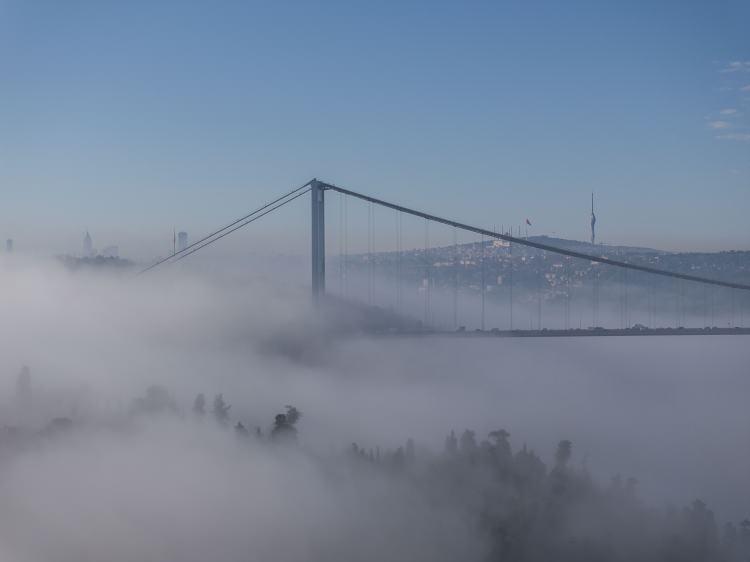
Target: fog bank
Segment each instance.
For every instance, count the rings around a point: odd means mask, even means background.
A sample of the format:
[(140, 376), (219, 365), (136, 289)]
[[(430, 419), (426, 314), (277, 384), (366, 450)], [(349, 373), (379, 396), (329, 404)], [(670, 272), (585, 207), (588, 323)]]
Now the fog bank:
[[(641, 501), (656, 508), (672, 502), (679, 507), (701, 497), (722, 521), (748, 518), (750, 458), (747, 367), (750, 356), (744, 337), (686, 337), (517, 339), (372, 336), (351, 328), (350, 319), (329, 314), (323, 323), (315, 314), (304, 288), (276, 284), (244, 274), (214, 275), (176, 268), (158, 275), (139, 277), (82, 271), (73, 274), (50, 262), (0, 261), (0, 424), (5, 426), (0, 449), (0, 556), (19, 561), (66, 560), (432, 560), (481, 559), (491, 546), (465, 511), (468, 501), (440, 503), (415, 480), (389, 477), (388, 473), (352, 471), (344, 459), (353, 441), (366, 450), (394, 451), (411, 437), (424, 464), (442, 452), (446, 434), (472, 428), (480, 440), (499, 428), (509, 431), (514, 453), (526, 443), (551, 465), (558, 442), (569, 438), (574, 444), (571, 467), (584, 468), (603, 483), (616, 474), (637, 479)], [(231, 405), (230, 420), (268, 436), (275, 416), (291, 403), (302, 411), (297, 448), (276, 448), (251, 440), (239, 443), (231, 427), (194, 419), (190, 407), (199, 392), (211, 399), (221, 392)], [(175, 407), (173, 414), (132, 418), (132, 402), (154, 384), (166, 388)], [(23, 365), (29, 366), (31, 399), (20, 400), (17, 375)], [(44, 430), (55, 417), (72, 420), (73, 430), (57, 435)]]

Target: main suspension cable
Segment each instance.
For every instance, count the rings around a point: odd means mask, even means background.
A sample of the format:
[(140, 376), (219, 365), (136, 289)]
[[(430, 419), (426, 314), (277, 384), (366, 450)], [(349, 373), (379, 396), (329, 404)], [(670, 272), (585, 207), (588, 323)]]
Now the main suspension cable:
[(256, 215), (244, 222), (238, 225), (216, 237), (191, 250), (184, 253), (176, 258), (173, 263), (180, 260), (213, 243), (241, 228), (286, 205), (287, 204), (309, 192), (309, 188), (281, 202), (272, 207), (267, 209), (261, 213)]
[(621, 268), (634, 270), (657, 275), (723, 287), (733, 288), (750, 292), (750, 285), (680, 273), (618, 260), (610, 259), (604, 256), (595, 255), (562, 248), (529, 240), (520, 236), (520, 226), (518, 237), (502, 234), (423, 212), (347, 189), (328, 183), (322, 183), (324, 189), (330, 189), (366, 201), (430, 221), (450, 226), (492, 238), (497, 238), (509, 242), (550, 252), (600, 263)]
[(178, 261), (182, 254), (187, 255), (192, 252), (190, 250), (228, 229), (266, 209), (287, 198), (303, 189), (308, 188), (312, 180), (305, 184), (275, 199), (256, 209), (250, 213), (217, 230), (216, 230), (177, 252), (172, 254), (165, 258), (161, 259), (140, 271), (136, 275), (140, 275), (168, 261)]

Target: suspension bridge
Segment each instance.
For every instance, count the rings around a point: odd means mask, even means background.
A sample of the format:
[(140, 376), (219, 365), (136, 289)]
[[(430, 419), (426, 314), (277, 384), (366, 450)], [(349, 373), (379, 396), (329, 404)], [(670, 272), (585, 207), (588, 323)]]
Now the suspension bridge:
[[(410, 331), (528, 336), (694, 334), (750, 334), (744, 322), (750, 297), (750, 284), (731, 279), (693, 274), (694, 263), (687, 272), (661, 266), (670, 259), (668, 253), (656, 254), (650, 259), (626, 259), (608, 254), (605, 247), (592, 244), (582, 249), (550, 244), (503, 228), (499, 231), (479, 227), (414, 209), (314, 178), (143, 269), (140, 275), (183, 259), (308, 194), (311, 202), (311, 284), (313, 300), (318, 304), (328, 295), (346, 301), (365, 301), (369, 307), (390, 310), (394, 317), (414, 319)], [(367, 209), (367, 251), (354, 254), (348, 251), (348, 200), (360, 201)], [(326, 192), (338, 196), (338, 255), (326, 257)], [(393, 215), (394, 248), (375, 252), (374, 220), (376, 207)], [(423, 222), (424, 246), (404, 247), (403, 221), (405, 217)], [(452, 244), (430, 245), (430, 225), (452, 231)], [(327, 279), (337, 275), (336, 288), (327, 287)], [(459, 245), (459, 235), (471, 238)], [(378, 282), (386, 288), (376, 292)]]

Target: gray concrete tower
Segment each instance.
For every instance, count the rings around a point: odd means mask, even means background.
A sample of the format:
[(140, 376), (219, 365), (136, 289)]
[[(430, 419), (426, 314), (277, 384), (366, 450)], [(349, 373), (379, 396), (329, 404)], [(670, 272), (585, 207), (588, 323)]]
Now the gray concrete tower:
[(324, 188), (321, 183), (317, 179), (313, 179), (310, 184), (312, 229), (311, 236), (312, 245), (311, 249), (312, 261), (312, 290), (313, 296), (316, 301), (325, 293), (325, 221)]

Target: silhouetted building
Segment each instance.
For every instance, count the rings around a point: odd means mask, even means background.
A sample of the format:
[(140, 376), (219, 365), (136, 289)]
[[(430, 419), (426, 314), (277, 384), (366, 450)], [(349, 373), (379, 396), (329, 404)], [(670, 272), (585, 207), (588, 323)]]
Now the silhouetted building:
[(6, 240), (6, 245), (5, 243), (7, 253), (12, 253), (13, 251), (13, 247), (14, 243), (13, 239), (10, 239), (10, 238)]
[(186, 249), (188, 245), (188, 235), (186, 231), (182, 231), (178, 233), (177, 251), (182, 251)]
[(90, 235), (88, 231), (86, 231), (83, 241), (82, 252), (83, 257), (93, 257), (94, 254), (92, 237)]

